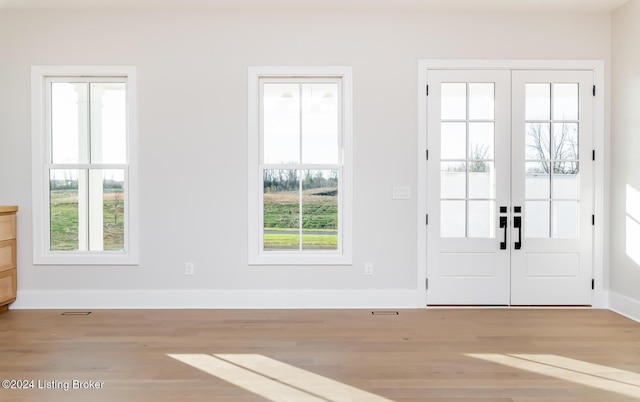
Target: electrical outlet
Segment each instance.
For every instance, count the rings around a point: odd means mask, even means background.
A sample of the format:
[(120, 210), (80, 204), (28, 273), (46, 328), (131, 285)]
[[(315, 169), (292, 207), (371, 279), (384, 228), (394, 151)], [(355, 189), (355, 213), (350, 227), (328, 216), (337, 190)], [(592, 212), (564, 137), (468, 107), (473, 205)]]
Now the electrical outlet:
[(369, 275), (367, 276), (373, 275), (373, 263), (365, 263), (364, 270), (364, 275)]
[(185, 275), (190, 276), (196, 275), (195, 274), (195, 272), (194, 263), (190, 262), (186, 262), (188, 263), (185, 263)]

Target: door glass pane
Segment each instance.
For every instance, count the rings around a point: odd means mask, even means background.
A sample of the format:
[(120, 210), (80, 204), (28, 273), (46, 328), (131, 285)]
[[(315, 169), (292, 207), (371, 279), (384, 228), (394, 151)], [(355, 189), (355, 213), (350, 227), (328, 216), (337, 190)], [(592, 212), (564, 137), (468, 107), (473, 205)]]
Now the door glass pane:
[(526, 123), (525, 125), (526, 135), (525, 158), (529, 160), (542, 160), (550, 158), (550, 127), (549, 123)]
[(492, 122), (484, 122), (480, 123), (469, 123), (469, 159), (494, 159), (494, 140), (495, 124)]
[(525, 199), (550, 199), (550, 166), (549, 162), (525, 162)]
[(577, 201), (558, 201), (553, 203), (553, 219), (552, 226), (553, 232), (552, 234), (553, 238), (578, 238), (578, 225), (579, 207)]
[(51, 161), (56, 164), (69, 163), (88, 163), (88, 101), (88, 87), (86, 83), (51, 83)]
[(549, 238), (550, 234), (549, 226), (550, 220), (550, 210), (549, 201), (525, 201), (524, 220), (524, 235), (528, 238)]
[(466, 137), (466, 123), (462, 122), (463, 123), (441, 123), (441, 159), (465, 159), (467, 154)]
[(264, 140), (263, 149), (264, 164), (296, 163), (300, 162), (300, 84), (265, 83), (263, 87), (263, 136)]
[(338, 170), (309, 170), (303, 172), (302, 191), (302, 249), (338, 250)]
[(469, 230), (468, 228), (470, 238), (495, 238), (495, 224), (496, 220), (495, 213), (495, 201), (469, 201)]
[(91, 101), (91, 163), (127, 163), (127, 123), (126, 100), (126, 83), (90, 83)]
[(527, 83), (525, 86), (525, 119), (530, 121), (533, 120), (550, 120), (550, 114), (551, 110), (550, 84), (546, 83)]
[(299, 182), (297, 170), (269, 170), (265, 169), (263, 175), (263, 238), (264, 250), (276, 250), (299, 249), (300, 241), (299, 235), (300, 225), (300, 213)]
[(494, 120), (494, 83), (469, 83), (469, 120)]
[(555, 83), (553, 86), (553, 120), (578, 120), (578, 83)]
[(339, 141), (338, 100), (338, 85), (334, 83), (314, 83), (302, 85), (302, 163), (319, 163), (334, 164), (339, 162), (339, 155), (338, 151)]
[(496, 179), (494, 162), (472, 161), (469, 164), (469, 198), (484, 199), (495, 199), (495, 193)]
[(461, 161), (459, 162), (441, 162), (441, 198), (466, 198), (466, 163)]
[(441, 120), (465, 120), (467, 115), (466, 110), (467, 100), (466, 87), (466, 83), (441, 83)]
[(553, 199), (579, 199), (579, 193), (578, 188), (579, 180), (578, 161), (574, 162), (554, 162), (553, 185)]
[(554, 158), (566, 160), (569, 159), (578, 159), (578, 151), (579, 147), (578, 134), (578, 123), (553, 123), (553, 140)]
[(465, 237), (465, 225), (466, 221), (465, 206), (465, 201), (441, 201), (441, 214), (440, 218), (441, 230), (441, 237), (451, 237), (460, 238)]

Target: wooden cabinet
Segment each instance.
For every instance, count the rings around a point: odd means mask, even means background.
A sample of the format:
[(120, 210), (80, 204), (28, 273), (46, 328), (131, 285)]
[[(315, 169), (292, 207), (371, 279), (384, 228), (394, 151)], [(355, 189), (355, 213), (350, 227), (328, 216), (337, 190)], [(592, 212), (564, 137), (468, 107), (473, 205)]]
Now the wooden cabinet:
[(19, 207), (13, 206), (0, 206), (0, 312), (8, 310), (8, 305), (16, 299), (17, 287), (17, 272), (16, 249), (16, 213)]

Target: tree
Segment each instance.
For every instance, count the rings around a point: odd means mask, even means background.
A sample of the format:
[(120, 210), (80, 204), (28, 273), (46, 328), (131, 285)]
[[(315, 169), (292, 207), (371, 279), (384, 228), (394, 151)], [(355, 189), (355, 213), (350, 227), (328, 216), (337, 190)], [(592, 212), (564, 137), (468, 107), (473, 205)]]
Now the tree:
[(537, 168), (533, 173), (550, 173), (552, 168), (550, 161), (554, 162), (553, 171), (557, 174), (578, 174), (578, 132), (576, 123), (564, 123), (555, 123), (554, 129), (560, 128), (554, 131), (553, 136), (549, 131), (549, 123), (531, 123), (527, 124), (527, 139), (526, 143), (527, 151), (527, 159), (533, 159), (541, 161), (541, 167)]
[(489, 171), (489, 164), (484, 160), (488, 159), (489, 153), (489, 146), (480, 144), (474, 144), (470, 152), (472, 160), (469, 163), (469, 172), (476, 172), (476, 173)]

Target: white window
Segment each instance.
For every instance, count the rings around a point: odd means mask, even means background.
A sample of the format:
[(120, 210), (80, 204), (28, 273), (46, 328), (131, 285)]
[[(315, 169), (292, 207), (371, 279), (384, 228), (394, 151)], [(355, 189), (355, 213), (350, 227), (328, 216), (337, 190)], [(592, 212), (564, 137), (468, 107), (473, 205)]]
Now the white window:
[(132, 265), (137, 264), (136, 179), (135, 92), (135, 69), (131, 67), (85, 67), (33, 66), (32, 71), (33, 224), (35, 264), (68, 265), (78, 264)]
[(352, 149), (352, 83), (350, 67), (250, 67), (249, 75), (249, 263), (257, 265), (351, 265), (352, 204), (351, 199)]

